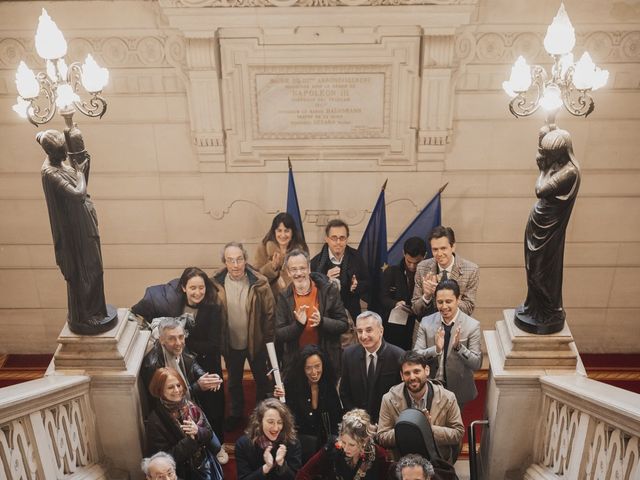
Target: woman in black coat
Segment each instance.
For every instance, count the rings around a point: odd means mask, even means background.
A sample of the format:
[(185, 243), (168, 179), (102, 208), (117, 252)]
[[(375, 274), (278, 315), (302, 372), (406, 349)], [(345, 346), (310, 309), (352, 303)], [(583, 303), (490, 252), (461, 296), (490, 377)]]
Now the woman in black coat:
[[(221, 358), (221, 329), (222, 321), (220, 305), (215, 302), (216, 288), (204, 271), (196, 267), (187, 267), (179, 279), (175, 279), (166, 284), (148, 287), (142, 300), (130, 309), (133, 313), (142, 317), (148, 322), (159, 317), (178, 317), (186, 313), (192, 313), (195, 322), (187, 322), (185, 329), (188, 333), (185, 346), (194, 354), (199, 365), (208, 373), (215, 373), (222, 377)], [(214, 391), (201, 392), (197, 399), (212, 425), (218, 438), (223, 441), (223, 428), (225, 404), (224, 387)], [(219, 455), (219, 460), (224, 464), (229, 459), (223, 448)]]
[(318, 346), (309, 344), (303, 347), (296, 358), (285, 380), (284, 386), (275, 386), (274, 397), (280, 398), (286, 395), (286, 401), (294, 416), (297, 432), (301, 443), (303, 464), (324, 445), (329, 437), (338, 433), (338, 424), (342, 416), (343, 411), (341, 402), (336, 388), (337, 381), (336, 373), (327, 356)]
[(251, 415), (245, 433), (236, 443), (235, 451), (238, 480), (293, 480), (301, 465), (300, 444), (296, 437), (293, 417), (286, 405), (273, 397), (260, 402)]
[(210, 448), (213, 435), (211, 427), (206, 417), (200, 408), (186, 398), (187, 387), (180, 373), (171, 368), (161, 367), (154, 373), (149, 386), (150, 393), (159, 400), (158, 404), (147, 420), (147, 444), (150, 455), (162, 451), (169, 453), (174, 459), (176, 463), (176, 471), (179, 477), (185, 480), (217, 480), (221, 479), (222, 470)]

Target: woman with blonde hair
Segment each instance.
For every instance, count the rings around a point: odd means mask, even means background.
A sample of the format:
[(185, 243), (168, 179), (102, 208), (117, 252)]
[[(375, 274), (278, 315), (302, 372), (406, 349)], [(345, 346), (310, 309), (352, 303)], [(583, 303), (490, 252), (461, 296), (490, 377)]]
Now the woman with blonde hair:
[(280, 292), (285, 290), (287, 286), (292, 282), (284, 265), (284, 258), (287, 253), (295, 249), (300, 249), (308, 252), (308, 248), (293, 218), (289, 213), (281, 212), (274, 217), (271, 227), (257, 248), (254, 267), (268, 279), (275, 299), (277, 299)]
[(293, 417), (286, 405), (274, 398), (269, 398), (259, 403), (250, 416), (245, 434), (236, 441), (235, 451), (237, 470), (237, 480), (265, 479), (293, 480), (301, 464), (301, 448), (296, 434)]
[(317, 479), (330, 480), (384, 480), (388, 478), (391, 465), (387, 460), (385, 449), (373, 443), (375, 428), (371, 423), (368, 413), (361, 409), (355, 409), (345, 413), (339, 427), (339, 437), (331, 439), (324, 448), (315, 454), (302, 468), (298, 473), (295, 480), (313, 480)]

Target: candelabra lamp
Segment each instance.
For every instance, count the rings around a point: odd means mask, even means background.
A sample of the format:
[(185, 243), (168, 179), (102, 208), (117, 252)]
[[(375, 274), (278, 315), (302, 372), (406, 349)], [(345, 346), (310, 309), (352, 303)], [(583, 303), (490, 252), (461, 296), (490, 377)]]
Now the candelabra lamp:
[[(45, 62), (47, 70), (36, 74), (21, 60), (16, 75), (16, 84), (19, 95), (13, 108), (15, 112), (27, 119), (36, 126), (50, 122), (57, 110), (63, 116), (68, 127), (72, 127), (72, 118), (76, 110), (90, 117), (103, 117), (107, 108), (107, 103), (101, 95), (102, 90), (108, 81), (109, 73), (107, 69), (99, 66), (89, 53), (82, 65), (78, 62), (67, 65), (64, 57), (67, 53), (67, 43), (62, 33), (43, 7), (35, 37), (35, 46), (38, 54)], [(87, 100), (82, 100), (78, 94), (81, 85), (90, 96)]]
[(543, 67), (538, 65), (529, 66), (521, 55), (511, 70), (510, 80), (503, 82), (503, 88), (512, 98), (508, 108), (516, 118), (531, 115), (541, 107), (546, 111), (546, 123), (539, 132), (536, 161), (539, 171), (535, 187), (537, 200), (529, 215), (525, 231), (524, 248), (528, 290), (525, 302), (515, 309), (515, 324), (524, 331), (537, 334), (552, 334), (563, 330), (566, 316), (562, 302), (563, 263), (566, 229), (580, 187), (581, 172), (574, 155), (570, 133), (556, 127), (556, 116), (562, 105), (571, 115), (587, 117), (596, 107), (590, 92), (606, 85), (608, 72), (595, 66), (588, 52), (584, 53), (578, 62), (574, 63), (572, 51), (575, 45), (575, 32), (562, 3), (557, 14), (548, 29), (544, 41), (545, 50), (554, 58), (550, 76)]
[[(108, 80), (108, 71), (98, 66), (90, 54), (82, 66), (77, 62), (67, 66), (64, 58), (67, 52), (67, 44), (62, 33), (43, 8), (35, 38), (36, 52), (46, 61), (46, 71), (35, 74), (21, 61), (15, 78), (19, 96), (14, 110), (36, 126), (48, 123), (58, 111), (64, 119), (66, 127), (63, 133), (56, 130), (47, 130), (37, 133), (36, 140), (47, 155), (41, 169), (42, 183), (48, 211), (54, 246), (56, 262), (67, 284), (68, 326), (72, 332), (81, 335), (96, 335), (111, 329), (117, 322), (116, 308), (105, 303), (102, 259), (97, 217), (92, 201), (87, 191), (91, 160), (81, 132), (73, 122), (73, 116), (76, 110), (90, 117), (102, 117), (106, 111), (107, 103), (100, 93)], [(78, 92), (81, 85), (90, 95), (89, 100), (81, 100)]]

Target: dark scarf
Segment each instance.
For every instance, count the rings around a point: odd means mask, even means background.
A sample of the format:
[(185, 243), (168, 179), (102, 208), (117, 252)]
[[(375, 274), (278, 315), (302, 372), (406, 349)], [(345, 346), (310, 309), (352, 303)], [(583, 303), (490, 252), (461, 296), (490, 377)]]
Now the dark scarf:
[(200, 414), (200, 410), (191, 402), (185, 396), (181, 401), (173, 402), (160, 397), (160, 401), (162, 405), (179, 428), (185, 420), (193, 420), (200, 429), (204, 424), (204, 416)]

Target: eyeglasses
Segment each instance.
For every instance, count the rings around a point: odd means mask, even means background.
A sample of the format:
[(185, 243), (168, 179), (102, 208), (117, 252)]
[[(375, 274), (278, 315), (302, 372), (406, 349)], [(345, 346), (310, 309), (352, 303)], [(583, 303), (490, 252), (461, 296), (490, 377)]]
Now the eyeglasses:
[(348, 237), (346, 236), (332, 236), (328, 237), (331, 241), (336, 243), (339, 242), (346, 242)]
[(240, 265), (245, 263), (245, 261), (244, 257), (240, 257), (236, 258), (225, 258), (225, 263), (233, 265)]
[(288, 268), (288, 271), (292, 273), (303, 273), (307, 271), (308, 271), (308, 267), (296, 267), (292, 268)]

